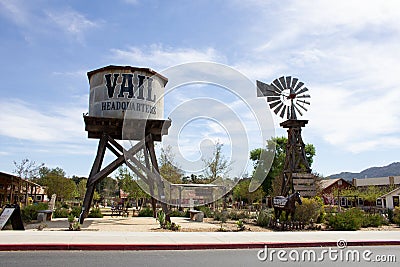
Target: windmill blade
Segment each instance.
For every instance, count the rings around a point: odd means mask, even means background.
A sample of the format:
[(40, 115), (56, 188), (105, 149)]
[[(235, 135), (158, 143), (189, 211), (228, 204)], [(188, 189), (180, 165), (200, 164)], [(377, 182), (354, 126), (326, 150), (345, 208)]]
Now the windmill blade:
[(309, 90), (307, 89), (309, 88), (304, 87), (304, 88), (300, 90), (300, 91), (296, 93), (296, 95), (301, 94)]
[(276, 106), (281, 103), (281, 101), (277, 101), (275, 102), (269, 103), (270, 108), (272, 109)]
[(299, 82), (294, 90), (296, 94), (297, 90), (298, 90), (305, 84), (303, 82)]
[(298, 78), (293, 78), (292, 81), (292, 83), (290, 87), (293, 88), (295, 88), (296, 83), (298, 82)]
[(291, 76), (287, 76), (286, 79), (286, 88), (291, 88), (291, 81), (292, 77)]
[(264, 96), (279, 96), (282, 94), (278, 92), (280, 91), (267, 89), (265, 92)]
[(274, 85), (278, 88), (279, 88), (279, 92), (283, 91), (284, 89), (278, 80), (279, 79), (275, 79), (273, 82)]
[(304, 116), (303, 115), (299, 108), (295, 105), (294, 106), (296, 110), (300, 115), (300, 116)]
[(279, 112), (283, 105), (282, 101), (280, 104), (274, 111), (274, 112), (277, 116)]
[(310, 102), (303, 100), (299, 100), (297, 101), (305, 104), (310, 105)]
[(296, 96), (296, 98), (310, 98), (311, 96), (307, 94), (307, 95)]
[(284, 118), (286, 109), (286, 105), (285, 105), (280, 114), (280, 117), (283, 118)]
[(279, 80), (284, 89), (287, 89), (288, 88), (286, 84), (286, 81), (284, 76), (283, 76), (279, 78)]
[(257, 80), (257, 82), (256, 80), (258, 90), (257, 91), (257, 96), (260, 97), (269, 95), (268, 91), (269, 92), (276, 92), (275, 87), (272, 86)]
[(281, 99), (280, 96), (273, 96), (271, 97), (267, 97), (267, 102), (271, 102), (276, 101)]
[(303, 109), (303, 110), (308, 111), (307, 108), (306, 108), (303, 106), (299, 104), (296, 104)]

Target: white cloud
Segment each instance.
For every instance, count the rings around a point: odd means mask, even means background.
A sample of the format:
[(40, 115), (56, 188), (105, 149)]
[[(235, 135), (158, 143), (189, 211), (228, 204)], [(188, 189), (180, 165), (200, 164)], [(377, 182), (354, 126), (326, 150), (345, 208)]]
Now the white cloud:
[(132, 5), (136, 5), (139, 4), (139, 0), (123, 0), (124, 3)]
[(85, 109), (75, 106), (59, 108), (50, 108), (47, 106), (43, 109), (39, 107), (32, 107), (29, 103), (15, 99), (4, 99), (0, 101), (0, 135), (12, 138), (32, 141), (33, 142), (40, 142), (45, 144), (72, 143), (72, 144), (85, 137), (84, 124), (81, 115)]
[(252, 60), (244, 59), (236, 63), (237, 68), (248, 72), (250, 76), (268, 83), (282, 75), (292, 75), (301, 79), (309, 89), (312, 97), (310, 111), (303, 117), (310, 120), (309, 127), (315, 130), (316, 134), (332, 145), (338, 146), (353, 153), (372, 151), (382, 147), (399, 147), (400, 143), (396, 142), (400, 133), (400, 108), (398, 104), (400, 85), (399, 71), (400, 51), (397, 46), (400, 41), (400, 6), (397, 1), (290, 1), (278, 4), (268, 1), (237, 2), (236, 5), (241, 5), (246, 11), (257, 9), (257, 23), (246, 26), (251, 33), (247, 35), (248, 42), (246, 48)]
[(154, 44), (147, 47), (140, 48), (134, 46), (130, 47), (126, 50), (120, 49), (111, 49), (112, 54), (111, 57), (113, 61), (116, 61), (120, 64), (124, 65), (126, 64), (136, 66), (140, 65), (145, 66), (152, 66), (152, 68), (165, 68), (184, 63), (198, 61), (215, 61), (220, 62), (225, 60), (215, 49), (210, 47), (202, 49), (182, 48), (166, 48), (160, 45), (154, 45)]
[(82, 41), (84, 33), (89, 29), (97, 27), (98, 23), (90, 20), (82, 14), (76, 11), (67, 9), (69, 10), (57, 11), (51, 11), (49, 10), (45, 12), (49, 20), (59, 28), (68, 34), (74, 36), (78, 41)]

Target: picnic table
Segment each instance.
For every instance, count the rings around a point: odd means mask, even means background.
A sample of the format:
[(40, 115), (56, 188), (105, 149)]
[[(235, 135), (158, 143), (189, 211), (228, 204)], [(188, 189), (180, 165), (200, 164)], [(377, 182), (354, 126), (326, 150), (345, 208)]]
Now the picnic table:
[(127, 207), (123, 207), (122, 205), (117, 205), (119, 206), (111, 207), (111, 214), (112, 218), (114, 216), (123, 216), (127, 217), (129, 216), (129, 212)]

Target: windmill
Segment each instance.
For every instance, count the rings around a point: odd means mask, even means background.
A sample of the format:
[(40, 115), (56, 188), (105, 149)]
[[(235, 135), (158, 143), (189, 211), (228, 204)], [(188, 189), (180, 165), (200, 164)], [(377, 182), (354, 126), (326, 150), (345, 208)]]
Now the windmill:
[(303, 111), (304, 112), (308, 111), (307, 107), (311, 103), (305, 99), (312, 97), (308, 94), (305, 94), (309, 91), (307, 87), (303, 87), (304, 83), (298, 81), (298, 78), (293, 78), (290, 76), (285, 77), (283, 76), (278, 79), (274, 80), (271, 85), (266, 84), (259, 81), (257, 81), (257, 86), (260, 90), (258, 96), (266, 96), (270, 107), (274, 112), (274, 113), (282, 118), (285, 118), (295, 120), (297, 119), (297, 114), (303, 115)]
[(301, 132), (302, 128), (308, 123), (308, 120), (299, 120), (297, 116), (302, 116), (307, 111), (310, 104), (309, 100), (311, 97), (309, 93), (309, 89), (297, 78), (290, 76), (283, 76), (274, 80), (270, 85), (257, 80), (257, 97), (266, 97), (270, 108), (275, 114), (281, 118), (286, 120), (279, 124), (280, 126), (287, 129), (288, 135), (288, 141), (286, 149), (286, 155), (283, 173), (281, 195), (286, 196), (291, 192), (299, 191), (302, 196), (311, 196), (315, 195), (315, 178), (311, 173), (311, 169), (306, 158), (305, 149), (305, 145), (302, 139)]

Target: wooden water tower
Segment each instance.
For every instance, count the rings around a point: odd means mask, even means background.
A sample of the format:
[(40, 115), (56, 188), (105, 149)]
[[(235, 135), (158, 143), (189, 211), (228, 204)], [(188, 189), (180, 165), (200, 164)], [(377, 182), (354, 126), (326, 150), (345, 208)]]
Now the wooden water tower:
[[(140, 68), (128, 66), (109, 66), (87, 72), (90, 86), (89, 107), (89, 113), (84, 115), (85, 129), (88, 133), (88, 138), (99, 139), (97, 153), (87, 181), (87, 187), (79, 220), (81, 224), (88, 215), (96, 185), (123, 164), (128, 165), (130, 169), (144, 181), (150, 189), (150, 193), (157, 192), (159, 199), (164, 199), (163, 186), (154, 149), (154, 141), (162, 141), (162, 136), (168, 134), (168, 130), (171, 124), (171, 120), (163, 120), (163, 97), (165, 85), (169, 82), (167, 78), (148, 68)], [(116, 159), (106, 166), (102, 167), (104, 156), (107, 149), (115, 155)], [(117, 140), (139, 141), (129, 149), (125, 149)], [(143, 152), (145, 164), (141, 163), (135, 156), (138, 152)], [(165, 214), (169, 214), (167, 205), (161, 201), (161, 205)], [(153, 210), (155, 210), (156, 201), (152, 193)], [(148, 179), (149, 175), (153, 179)]]

